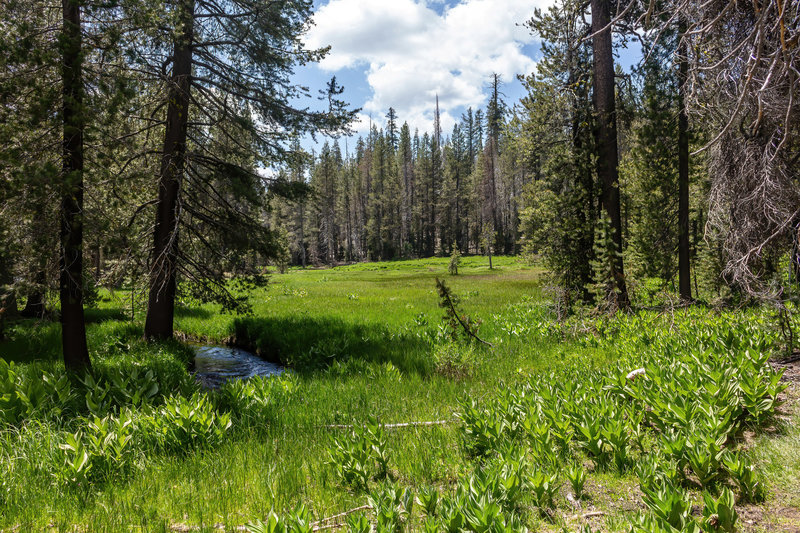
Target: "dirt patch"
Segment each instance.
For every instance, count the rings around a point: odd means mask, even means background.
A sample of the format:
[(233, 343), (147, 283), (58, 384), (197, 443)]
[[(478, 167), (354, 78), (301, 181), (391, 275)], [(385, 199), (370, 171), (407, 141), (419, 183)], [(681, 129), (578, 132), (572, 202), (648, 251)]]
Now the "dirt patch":
[(748, 505), (746, 506), (737, 506), (737, 512), (739, 516), (739, 525), (742, 533), (762, 533), (771, 532), (794, 533), (800, 533), (800, 511), (796, 508), (777, 505), (776, 506), (766, 505)]
[(775, 361), (770, 363), (773, 368), (778, 371), (783, 370), (784, 372), (782, 380), (795, 384), (800, 383), (800, 354), (796, 354), (789, 358), (781, 361)]

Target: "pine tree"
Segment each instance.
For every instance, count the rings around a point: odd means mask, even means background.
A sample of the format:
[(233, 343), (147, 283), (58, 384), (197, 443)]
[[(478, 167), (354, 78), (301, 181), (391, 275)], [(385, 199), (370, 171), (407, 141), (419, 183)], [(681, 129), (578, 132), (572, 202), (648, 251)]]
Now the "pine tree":
[(401, 256), (405, 258), (410, 257), (414, 250), (414, 237), (412, 229), (414, 216), (413, 212), (415, 179), (414, 168), (414, 154), (409, 125), (405, 122), (401, 128), (399, 149), (397, 154), (402, 182), (401, 205)]
[(525, 163), (530, 165), (533, 179), (524, 188), (521, 216), (525, 253), (534, 255), (542, 254), (556, 281), (564, 290), (569, 299), (576, 298), (588, 302), (594, 297), (588, 289), (593, 279), (591, 264), (594, 252), (594, 229), (597, 216), (597, 195), (592, 166), (593, 137), (591, 127), (590, 73), (591, 57), (587, 43), (581, 38), (588, 30), (582, 19), (582, 6), (577, 2), (567, 0), (545, 12), (539, 12), (526, 25), (543, 39), (542, 50), (543, 56), (538, 65), (537, 74), (526, 78), (525, 83), (529, 93), (522, 101), (521, 129), (517, 142), (522, 153), (531, 154), (532, 160)]
[(659, 277), (666, 283), (673, 281), (676, 273), (675, 251), (678, 247), (678, 144), (678, 131), (676, 117), (678, 111), (677, 84), (671, 68), (672, 50), (662, 46), (648, 51), (647, 61), (642, 68), (643, 83), (641, 109), (633, 130), (632, 147), (624, 166), (625, 184), (630, 200), (630, 242), (628, 254), (632, 261), (632, 272), (642, 277)]
[(59, 294), (61, 307), (62, 343), (64, 362), (68, 371), (77, 372), (91, 370), (91, 363), (88, 352), (84, 313), (83, 269), (84, 181), (84, 134), (87, 119), (84, 104), (84, 93), (81, 6), (79, 0), (63, 0), (63, 29), (61, 41), (62, 59), (62, 84), (63, 156), (61, 198), (61, 261)]
[[(335, 132), (344, 128), (354, 115), (338, 97), (342, 90), (333, 78), (321, 97), (328, 102), (328, 110), (314, 112), (287, 104), (298, 97), (309, 96), (304, 89), (287, 81), (294, 65), (321, 60), (326, 50), (304, 50), (300, 38), (311, 14), (312, 2), (305, 0), (295, 0), (265, 5), (255, 0), (232, 0), (222, 11), (216, 2), (208, 0), (177, 0), (169, 19), (177, 22), (174, 28), (160, 26), (151, 33), (156, 36), (145, 54), (136, 55), (136, 60), (156, 78), (164, 71), (169, 71), (166, 123), (159, 183), (159, 191), (153, 243), (149, 302), (144, 336), (152, 340), (172, 337), (174, 309), (178, 272), (189, 273), (192, 266), (200, 266), (180, 254), (179, 242), (182, 210), (193, 209), (198, 217), (204, 206), (191, 204), (191, 196), (182, 192), (185, 175), (201, 180), (206, 176), (218, 176), (222, 170), (244, 178), (260, 179), (255, 163), (273, 164), (287, 156), (286, 143), (304, 132)], [(238, 139), (242, 151), (253, 153), (252, 166), (232, 161), (223, 153), (212, 153), (203, 149), (208, 132), (203, 127), (189, 127), (190, 117), (212, 119), (229, 138)], [(246, 228), (245, 233), (257, 228), (243, 210), (233, 209), (222, 219), (208, 219), (207, 224), (218, 231), (231, 231), (233, 225)], [(202, 283), (214, 274), (203, 271), (196, 279)], [(190, 139), (198, 149), (196, 153), (186, 150)], [(269, 245), (262, 240), (264, 253), (269, 253)]]
[(604, 211), (611, 221), (611, 234), (617, 249), (614, 266), (615, 289), (618, 293), (617, 300), (620, 309), (627, 310), (630, 306), (622, 258), (623, 244), (618, 168), (619, 160), (618, 151), (615, 77), (610, 8), (610, 0), (591, 0), (593, 63), (593, 98), (595, 114), (595, 134), (597, 153), (597, 173), (601, 188), (601, 199)]

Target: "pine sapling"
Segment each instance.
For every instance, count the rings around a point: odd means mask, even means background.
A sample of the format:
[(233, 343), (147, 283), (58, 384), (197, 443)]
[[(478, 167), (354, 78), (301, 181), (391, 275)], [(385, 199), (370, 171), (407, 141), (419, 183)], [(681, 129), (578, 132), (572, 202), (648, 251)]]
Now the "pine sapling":
[(453, 242), (453, 250), (450, 258), (450, 262), (448, 266), (448, 271), (450, 275), (458, 275), (458, 269), (460, 264), (461, 258), (461, 254), (459, 249), (457, 243)]
[(482, 339), (477, 335), (478, 329), (478, 324), (465, 314), (461, 314), (457, 308), (459, 301), (458, 297), (452, 293), (449, 287), (440, 279), (436, 278), (436, 283), (437, 289), (440, 299), (439, 306), (446, 310), (443, 319), (450, 327), (454, 340), (460, 332), (464, 336), (469, 339), (474, 339), (492, 348), (492, 344)]

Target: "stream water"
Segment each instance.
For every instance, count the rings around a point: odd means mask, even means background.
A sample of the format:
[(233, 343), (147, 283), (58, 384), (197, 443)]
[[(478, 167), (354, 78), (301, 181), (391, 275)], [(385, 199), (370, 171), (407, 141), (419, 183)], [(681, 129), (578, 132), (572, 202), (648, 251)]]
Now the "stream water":
[(266, 361), (255, 355), (246, 351), (236, 348), (217, 346), (204, 346), (196, 348), (195, 363), (195, 375), (198, 381), (205, 387), (214, 389), (219, 387), (225, 382), (232, 379), (246, 379), (256, 376), (269, 376), (281, 374), (284, 369), (279, 365)]

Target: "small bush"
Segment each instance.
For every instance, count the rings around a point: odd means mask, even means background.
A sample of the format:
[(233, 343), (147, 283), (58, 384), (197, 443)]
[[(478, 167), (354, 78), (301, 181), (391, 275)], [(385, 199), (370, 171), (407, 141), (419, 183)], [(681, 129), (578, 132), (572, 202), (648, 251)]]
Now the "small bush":
[(434, 345), (432, 354), (435, 371), (444, 376), (452, 378), (465, 378), (473, 375), (476, 368), (477, 358), (474, 348), (469, 345), (465, 345), (454, 342), (445, 342)]

